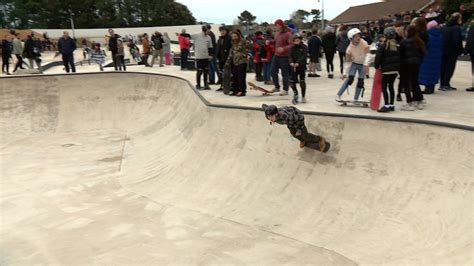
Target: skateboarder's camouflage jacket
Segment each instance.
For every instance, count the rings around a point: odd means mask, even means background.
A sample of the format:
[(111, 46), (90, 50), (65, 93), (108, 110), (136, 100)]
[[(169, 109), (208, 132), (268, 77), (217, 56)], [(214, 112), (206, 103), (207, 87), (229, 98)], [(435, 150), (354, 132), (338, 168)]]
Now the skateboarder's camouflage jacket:
[(277, 119), (275, 122), (279, 124), (285, 125), (289, 128), (298, 129), (296, 130), (301, 129), (305, 127), (304, 120), (304, 116), (305, 115), (301, 114), (300, 110), (292, 106), (285, 106), (278, 108), (278, 114), (279, 114)]

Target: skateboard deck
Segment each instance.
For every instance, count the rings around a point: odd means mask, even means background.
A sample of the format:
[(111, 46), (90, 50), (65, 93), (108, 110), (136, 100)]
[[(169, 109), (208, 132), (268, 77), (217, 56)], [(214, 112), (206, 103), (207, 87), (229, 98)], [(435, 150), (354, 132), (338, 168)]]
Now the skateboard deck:
[(343, 106), (360, 107), (368, 107), (370, 103), (366, 101), (346, 101), (342, 100), (344, 101), (337, 101)]
[(223, 72), (223, 90), (224, 94), (229, 94), (229, 93), (231, 89), (231, 71), (229, 67), (224, 67)]
[(378, 68), (375, 73), (374, 78), (371, 96), (370, 101), (370, 107), (371, 109), (376, 111), (379, 109), (382, 92), (382, 71)]
[(309, 148), (312, 149), (325, 153), (329, 151), (331, 147), (331, 145), (330, 143), (326, 141), (326, 146), (324, 151), (320, 151), (319, 143), (317, 142), (309, 142), (305, 144), (305, 148)]
[(262, 95), (269, 95), (273, 93), (273, 91), (266, 90), (265, 88), (258, 86), (251, 82), (248, 82), (248, 84), (250, 88), (250, 89), (257, 90), (262, 92)]

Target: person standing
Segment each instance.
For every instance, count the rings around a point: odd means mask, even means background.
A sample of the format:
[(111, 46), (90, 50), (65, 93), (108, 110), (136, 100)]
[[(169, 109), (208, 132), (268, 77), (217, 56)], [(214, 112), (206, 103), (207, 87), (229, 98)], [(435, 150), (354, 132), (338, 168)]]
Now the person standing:
[(148, 59), (151, 52), (151, 46), (149, 38), (147, 33), (144, 33), (142, 39), (142, 47), (143, 53), (142, 60), (145, 66), (148, 67), (153, 67), (148, 63)]
[(429, 41), (425, 44), (426, 50), (426, 54), (420, 67), (419, 83), (427, 88), (421, 93), (426, 94), (433, 94), (435, 86), (438, 82), (440, 77), (442, 55), (443, 49), (443, 39), (439, 25), (436, 20), (432, 20), (427, 26), (428, 31), (427, 32), (429, 36)]
[(13, 72), (16, 72), (18, 68), (23, 69), (24, 69), (23, 64), (24, 64), (22, 56), (23, 52), (23, 46), (21, 41), (18, 37), (18, 34), (15, 34), (14, 37), (12, 44), (13, 45), (13, 49), (12, 53), (16, 56), (17, 60), (17, 62), (16, 64)]
[(347, 26), (343, 24), (340, 28), (339, 33), (336, 40), (336, 48), (338, 52), (340, 61), (340, 71), (341, 75), (346, 74), (348, 73), (343, 73), (344, 68), (344, 64), (346, 57), (346, 51), (350, 43), (350, 41), (347, 36)]
[(472, 83), (472, 85), (471, 87), (466, 89), (466, 91), (473, 92), (474, 92), (474, 21), (472, 21), (470, 27), (468, 34), (466, 45), (464, 52), (465, 54), (469, 54), (470, 55), (471, 65)]
[(218, 83), (220, 84), (220, 88), (216, 91), (223, 91), (224, 89), (224, 85), (226, 85), (224, 81), (224, 76), (230, 76), (230, 72), (228, 73), (229, 69), (225, 69), (225, 64), (232, 46), (232, 43), (228, 28), (222, 26), (220, 28), (219, 27), (220, 35), (219, 39), (217, 43), (216, 52), (216, 56), (218, 63), (219, 68), (218, 75)]
[(231, 35), (232, 43), (232, 47), (230, 50), (229, 55), (226, 62), (225, 67), (231, 67), (232, 65), (233, 83), (232, 88), (233, 92), (231, 96), (241, 97), (246, 95), (246, 72), (248, 59), (247, 58), (247, 53), (246, 44), (241, 35), (238, 31), (233, 31)]
[(71, 70), (73, 73), (77, 71), (76, 70), (74, 60), (74, 52), (77, 47), (76, 46), (76, 41), (69, 37), (69, 32), (65, 31), (63, 33), (63, 37), (60, 38), (58, 42), (58, 50), (62, 55), (63, 64), (64, 64), (66, 72), (69, 73)]
[(385, 105), (380, 108), (377, 112), (387, 112), (395, 110), (394, 101), (395, 96), (394, 85), (397, 75), (400, 69), (401, 62), (400, 61), (400, 53), (398, 45), (396, 39), (396, 32), (393, 27), (389, 27), (384, 30), (385, 41), (381, 44), (379, 46), (377, 50), (374, 65), (376, 69), (381, 69), (382, 73), (382, 89)]
[[(207, 26), (201, 26), (201, 33), (192, 35), (192, 39), (194, 42), (196, 65), (197, 70), (196, 73), (196, 89), (200, 90), (202, 89), (207, 90), (211, 90), (208, 83), (209, 65), (209, 61), (212, 57), (213, 48), (211, 39), (209, 35)], [(204, 82), (204, 88), (201, 87), (201, 79), (202, 75)]]
[(29, 62), (29, 68), (32, 69), (34, 68), (34, 64), (35, 62), (38, 67), (39, 72), (42, 73), (41, 59), (40, 48), (35, 41), (33, 33), (29, 34), (25, 43), (24, 53), (26, 58), (28, 58)]
[(325, 30), (324, 34), (322, 37), (322, 43), (323, 49), (326, 59), (327, 68), (328, 76), (330, 79), (334, 78), (334, 65), (333, 63), (334, 55), (336, 52), (336, 36), (332, 27), (328, 26)]
[(294, 38), (294, 45), (292, 46), (289, 58), (291, 73), (291, 79), (290, 81), (291, 87), (294, 93), (292, 104), (298, 104), (298, 91), (296, 85), (299, 82), (301, 89), (301, 102), (306, 104), (306, 97), (305, 99), (306, 91), (306, 83), (305, 83), (307, 55), (308, 47), (303, 44), (302, 39), (303, 39), (301, 35), (297, 34)]
[(206, 26), (208, 31), (208, 35), (210, 36), (212, 45), (211, 52), (212, 57), (209, 61), (209, 84), (212, 85), (216, 84), (216, 82), (215, 78), (217, 70), (216, 53), (216, 45), (217, 47), (216, 41), (216, 37), (214, 33), (211, 29), (212, 29), (211, 25), (207, 24)]
[(155, 31), (155, 32), (154, 36), (153, 34), (151, 40), (153, 48), (151, 66), (153, 66), (155, 62), (155, 60), (158, 56), (160, 58), (159, 65), (161, 67), (163, 67), (163, 47), (164, 41), (162, 37), (162, 35), (159, 31)]
[(264, 81), (262, 73), (263, 69), (263, 64), (262, 59), (265, 55), (265, 42), (263, 38), (263, 34), (261, 31), (257, 31), (254, 38), (253, 45), (253, 59), (255, 67), (255, 73), (256, 75), (255, 80), (260, 82)]
[(462, 21), (462, 17), (460, 13), (454, 13), (451, 17), (447, 24), (443, 27), (441, 29), (444, 41), (443, 48), (442, 64), (440, 82), (440, 89), (438, 90), (444, 91), (457, 90), (453, 87), (449, 84), (454, 73), (457, 61), (458, 56), (462, 54), (463, 48), (461, 30), (460, 25)]
[(165, 65), (171, 65), (172, 60), (171, 55), (171, 41), (167, 32), (166, 32), (164, 33), (163, 34), (163, 42), (164, 40), (163, 46), (163, 50), (165, 61)]
[(190, 46), (190, 35), (186, 33), (186, 29), (182, 29), (181, 34), (178, 35), (178, 40), (180, 48), (180, 58), (181, 70), (189, 69), (188, 68), (188, 58)]
[(112, 54), (112, 58), (114, 66), (114, 70), (116, 71), (118, 70), (117, 51), (117, 41), (120, 36), (116, 34), (115, 34), (113, 29), (109, 29), (108, 32), (110, 36), (109, 37), (108, 42), (108, 46), (109, 52), (110, 50)]
[(425, 44), (419, 36), (419, 34), (415, 26), (411, 25), (407, 27), (407, 38), (400, 43), (400, 56), (401, 60), (400, 77), (400, 82), (401, 82), (406, 95), (406, 104), (401, 107), (402, 110), (409, 111), (413, 111), (416, 109), (423, 110), (423, 102), (422, 104), (423, 96), (418, 81), (419, 77), (420, 63), (421, 65), (425, 51)]
[(126, 71), (125, 58), (125, 50), (122, 38), (118, 38), (117, 41), (117, 58), (118, 70), (121, 71)]
[(313, 28), (312, 33), (312, 34), (308, 42), (308, 51), (310, 58), (310, 64), (308, 77), (319, 77), (321, 76), (316, 73), (317, 68), (317, 64), (319, 64), (320, 60), (320, 54), (322, 43), (322, 42), (318, 35), (318, 30)]
[(263, 67), (263, 74), (264, 84), (269, 85), (274, 85), (271, 79), (271, 66), (275, 51), (275, 44), (272, 29), (268, 27), (264, 35), (265, 45), (265, 52), (266, 52), (263, 58), (262, 57)]
[(9, 61), (11, 57), (13, 49), (12, 42), (12, 37), (9, 35), (5, 35), (5, 39), (3, 40), (2, 41), (2, 73), (7, 73), (5, 74), (10, 75), (9, 68), (10, 63)]
[(273, 82), (275, 86), (274, 92), (280, 92), (280, 85), (278, 75), (279, 69), (281, 69), (281, 74), (283, 78), (283, 90), (280, 94), (281, 96), (288, 95), (289, 85), (289, 53), (292, 46), (292, 35), (290, 31), (281, 19), (277, 19), (274, 24), (277, 27), (277, 31), (275, 35), (275, 55), (272, 61), (272, 65), (271, 69)]

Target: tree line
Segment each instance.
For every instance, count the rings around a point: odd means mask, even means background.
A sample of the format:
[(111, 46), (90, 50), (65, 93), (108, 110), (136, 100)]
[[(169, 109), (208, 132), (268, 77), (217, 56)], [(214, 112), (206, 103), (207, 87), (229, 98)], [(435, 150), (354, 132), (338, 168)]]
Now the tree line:
[(0, 28), (71, 28), (70, 18), (72, 17), (76, 28), (140, 27), (182, 25), (192, 25), (196, 24), (196, 20), (192, 14), (186, 6), (173, 0), (83, 0), (79, 1), (75, 0), (2, 0), (0, 4)]

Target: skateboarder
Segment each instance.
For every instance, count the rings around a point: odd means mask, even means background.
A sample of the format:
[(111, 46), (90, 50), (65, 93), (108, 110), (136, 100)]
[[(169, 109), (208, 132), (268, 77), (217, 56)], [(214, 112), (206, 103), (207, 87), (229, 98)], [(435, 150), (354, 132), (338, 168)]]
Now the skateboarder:
[(361, 32), (358, 28), (354, 28), (349, 31), (347, 35), (351, 43), (347, 49), (346, 53), (346, 57), (345, 70), (341, 78), (345, 80), (343, 84), (339, 90), (336, 96), (336, 101), (340, 102), (342, 101), (341, 97), (348, 87), (354, 82), (356, 73), (358, 73), (358, 78), (356, 86), (356, 91), (354, 97), (354, 101), (357, 102), (360, 95), (364, 87), (364, 79), (368, 70), (370, 61), (369, 52), (369, 46), (366, 41), (361, 38)]
[(326, 152), (330, 149), (330, 144), (322, 137), (308, 132), (304, 122), (304, 115), (300, 111), (300, 110), (292, 106), (285, 106), (278, 108), (274, 105), (269, 105), (263, 104), (262, 107), (265, 113), (266, 118), (270, 121), (270, 124), (276, 123), (284, 125), (287, 125), (288, 128), (293, 137), (297, 138), (300, 142), (300, 148), (308, 147), (312, 148), (317, 149), (322, 152)]

